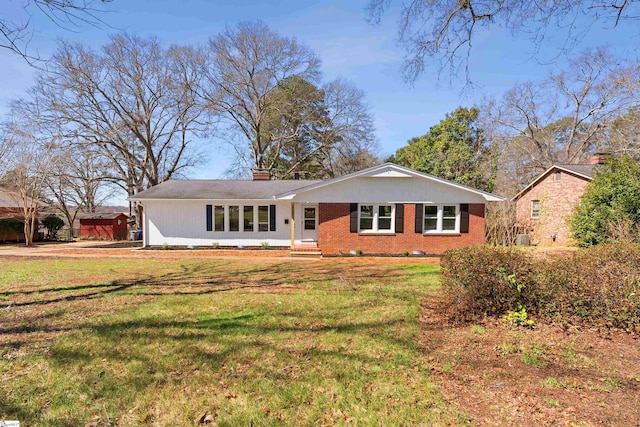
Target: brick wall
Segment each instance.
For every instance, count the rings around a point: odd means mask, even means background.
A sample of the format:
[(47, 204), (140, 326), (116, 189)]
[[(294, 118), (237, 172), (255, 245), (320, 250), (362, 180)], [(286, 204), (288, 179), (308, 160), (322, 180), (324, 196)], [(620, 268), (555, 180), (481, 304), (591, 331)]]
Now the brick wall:
[[(24, 220), (24, 214), (22, 208), (18, 208), (0, 207), (0, 219), (16, 219), (22, 221)], [(0, 230), (0, 242), (24, 242), (24, 231), (18, 231), (16, 232), (4, 230)], [(34, 233), (34, 240), (37, 241), (38, 239), (38, 234), (37, 229)]]
[[(516, 218), (519, 225), (526, 228), (531, 237), (531, 244), (552, 245), (565, 245), (574, 243), (567, 221), (572, 214), (590, 181), (567, 172), (561, 171), (560, 180), (556, 180), (554, 170), (552, 170), (540, 181), (516, 201)], [(540, 200), (540, 213), (538, 219), (531, 219), (531, 200)], [(551, 237), (552, 233), (556, 235), (555, 243)]]
[(10, 218), (23, 220), (24, 216), (22, 208), (18, 208), (0, 207), (0, 219), (8, 219)]
[(469, 233), (438, 235), (415, 233), (415, 204), (404, 204), (404, 232), (385, 235), (350, 233), (350, 205), (346, 203), (320, 203), (319, 208), (318, 242), (319, 247), (324, 254), (347, 254), (352, 250), (361, 249), (364, 254), (401, 254), (405, 251), (421, 250), (428, 254), (440, 254), (447, 249), (475, 245), (480, 245), (484, 243), (484, 217), (485, 209), (484, 204), (469, 204)]

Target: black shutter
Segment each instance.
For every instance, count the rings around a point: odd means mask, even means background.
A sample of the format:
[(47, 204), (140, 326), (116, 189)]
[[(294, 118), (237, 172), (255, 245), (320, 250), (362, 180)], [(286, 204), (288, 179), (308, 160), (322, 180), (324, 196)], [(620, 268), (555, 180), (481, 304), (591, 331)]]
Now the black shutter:
[(358, 229), (358, 204), (356, 203), (351, 203), (350, 206), (350, 232), (353, 233), (357, 233)]
[(276, 205), (269, 205), (269, 230), (272, 231), (276, 231)]
[(404, 231), (404, 204), (396, 204), (395, 207), (395, 233), (403, 233)]
[(212, 205), (206, 205), (206, 231), (213, 231), (213, 214)]
[(424, 208), (423, 204), (416, 204), (415, 207), (415, 232), (418, 233), (422, 233), (423, 231), (423, 226)]
[(467, 204), (461, 204), (460, 207), (460, 232), (463, 233), (469, 233), (469, 205)]

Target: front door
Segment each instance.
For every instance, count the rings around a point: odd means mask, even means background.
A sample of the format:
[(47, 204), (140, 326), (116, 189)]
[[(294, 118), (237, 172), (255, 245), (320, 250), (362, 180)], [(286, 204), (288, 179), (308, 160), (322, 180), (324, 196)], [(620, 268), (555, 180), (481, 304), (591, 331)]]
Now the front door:
[(303, 216), (302, 221), (302, 242), (316, 242), (318, 238), (317, 225), (318, 225), (317, 216), (318, 207), (313, 205), (303, 205), (302, 212)]

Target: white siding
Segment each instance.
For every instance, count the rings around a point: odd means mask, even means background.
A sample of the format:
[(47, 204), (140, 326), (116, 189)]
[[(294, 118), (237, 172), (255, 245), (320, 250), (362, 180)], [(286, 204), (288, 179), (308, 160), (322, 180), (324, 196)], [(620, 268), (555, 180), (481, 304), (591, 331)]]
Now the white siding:
[[(290, 219), (291, 214), (289, 201), (280, 201), (266, 200), (262, 201), (248, 200), (151, 200), (143, 202), (144, 210), (144, 232), (145, 246), (161, 246), (165, 244), (173, 246), (193, 245), (198, 246), (211, 246), (215, 241), (222, 246), (259, 246), (266, 241), (270, 246), (290, 246), (290, 225), (285, 223), (285, 219)], [(260, 232), (219, 232), (206, 230), (206, 205), (234, 205), (245, 206), (272, 205), (276, 205), (276, 231)]]
[(357, 177), (334, 184), (307, 191), (297, 195), (292, 200), (296, 202), (331, 203), (432, 203), (436, 204), (485, 203), (484, 197), (471, 191), (420, 177)]

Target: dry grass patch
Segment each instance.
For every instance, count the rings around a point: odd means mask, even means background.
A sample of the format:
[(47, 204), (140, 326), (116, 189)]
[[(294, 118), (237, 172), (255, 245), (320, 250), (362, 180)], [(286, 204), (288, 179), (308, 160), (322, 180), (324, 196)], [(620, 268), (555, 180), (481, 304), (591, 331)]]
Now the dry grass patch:
[(441, 303), (438, 298), (430, 297), (424, 305), (420, 316), (423, 332), (420, 339), (426, 354), (425, 363), (433, 369), (438, 385), (454, 408), (466, 414), (466, 420), (471, 426), (565, 425), (570, 426), (640, 426), (640, 346), (637, 336), (615, 331), (603, 335), (594, 330), (583, 328), (562, 328), (536, 320), (536, 329), (510, 326), (497, 319), (487, 319), (480, 323), (457, 325), (449, 324), (436, 309)]

